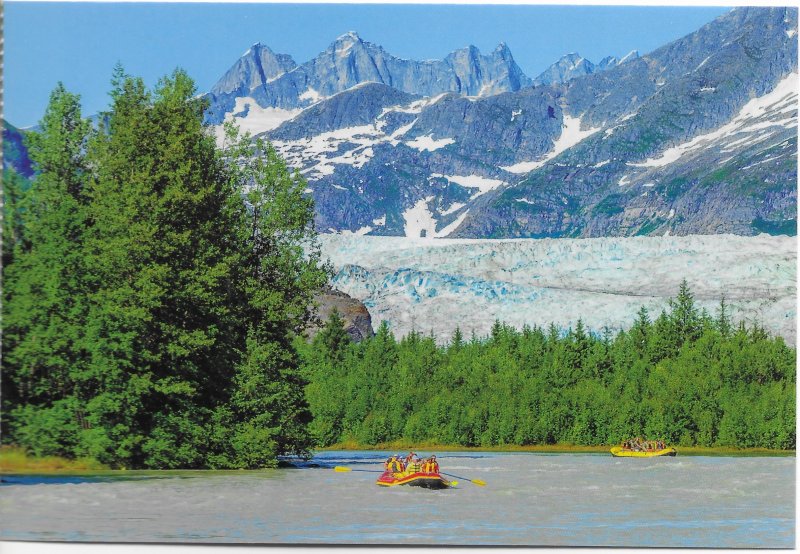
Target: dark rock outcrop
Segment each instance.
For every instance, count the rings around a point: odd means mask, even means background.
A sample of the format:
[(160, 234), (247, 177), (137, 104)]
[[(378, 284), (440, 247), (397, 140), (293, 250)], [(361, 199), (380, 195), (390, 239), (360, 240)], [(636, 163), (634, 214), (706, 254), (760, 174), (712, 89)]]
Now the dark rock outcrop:
[(310, 340), (319, 332), (335, 308), (344, 322), (345, 329), (352, 340), (357, 342), (374, 335), (370, 314), (365, 305), (360, 301), (342, 292), (330, 287), (326, 287), (317, 295), (316, 300), (318, 304), (317, 316), (321, 325), (311, 327), (306, 331)]

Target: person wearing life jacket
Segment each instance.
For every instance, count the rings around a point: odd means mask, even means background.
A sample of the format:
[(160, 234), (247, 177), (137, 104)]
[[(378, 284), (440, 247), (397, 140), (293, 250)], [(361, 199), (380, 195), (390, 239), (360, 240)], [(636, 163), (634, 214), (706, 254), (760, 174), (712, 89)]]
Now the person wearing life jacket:
[(435, 455), (433, 455), (425, 461), (424, 473), (439, 473), (439, 466)]
[(416, 456), (410, 460), (406, 467), (407, 473), (417, 473), (422, 471), (422, 460)]
[(401, 473), (404, 469), (404, 465), (400, 458), (399, 454), (396, 454), (393, 458), (393, 462), (391, 465), (390, 471), (397, 473)]

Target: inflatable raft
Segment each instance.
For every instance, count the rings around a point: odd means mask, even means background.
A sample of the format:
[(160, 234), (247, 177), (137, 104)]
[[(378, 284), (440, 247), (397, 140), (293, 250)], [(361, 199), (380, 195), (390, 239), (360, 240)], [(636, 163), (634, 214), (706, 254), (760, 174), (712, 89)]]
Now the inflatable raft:
[(622, 446), (616, 446), (609, 449), (613, 456), (618, 457), (627, 457), (646, 458), (664, 456), (676, 456), (677, 452), (674, 448), (670, 447), (658, 450), (642, 451), (638, 451), (621, 447)]
[(380, 475), (376, 482), (378, 486), (388, 487), (402, 485), (414, 486), (432, 489), (439, 489), (448, 488), (455, 485), (437, 473), (427, 473), (423, 472), (407, 473), (395, 473), (387, 471)]

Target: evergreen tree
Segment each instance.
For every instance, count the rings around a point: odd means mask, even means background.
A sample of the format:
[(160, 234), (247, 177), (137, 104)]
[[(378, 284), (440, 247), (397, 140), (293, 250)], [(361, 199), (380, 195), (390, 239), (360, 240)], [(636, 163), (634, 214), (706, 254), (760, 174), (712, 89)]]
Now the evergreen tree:
[(457, 326), (454, 332), (450, 342), (450, 348), (455, 351), (460, 350), (464, 345), (464, 338), (461, 329)]
[(338, 365), (343, 363), (347, 348), (351, 341), (344, 327), (344, 321), (340, 316), (338, 310), (334, 306), (324, 327), (315, 338), (315, 342), (324, 352), (328, 360), (331, 364)]
[(690, 341), (698, 338), (700, 333), (701, 320), (694, 302), (694, 296), (689, 289), (687, 281), (683, 279), (680, 285), (678, 294), (675, 300), (671, 304), (672, 310), (670, 316), (670, 321), (673, 325), (679, 341), (679, 345), (688, 340)]
[[(234, 434), (252, 449), (252, 427), (258, 428), (263, 435), (267, 426), (276, 445), (273, 450), (269, 440), (260, 441), (267, 450), (262, 458), (267, 459), (274, 452), (307, 455), (313, 439), (306, 428), (312, 417), (302, 393), (306, 384), (299, 367), (300, 361), (292, 345), (292, 337), (301, 333), (313, 317), (313, 296), (328, 280), (329, 270), (322, 262), (313, 222), (313, 203), (304, 193), (306, 183), (297, 172), (291, 173), (272, 147), (262, 141), (251, 142), (246, 138), (226, 153), (230, 168), (247, 201), (244, 230), (247, 249), (241, 266), (246, 315), (249, 322), (248, 343), (243, 364), (237, 366), (231, 408), (240, 420)], [(250, 377), (254, 366), (262, 369), (255, 383)], [(257, 410), (253, 408), (248, 398), (258, 398)]]
[(204, 102), (183, 70), (161, 80), (153, 92), (118, 67), (113, 76), (110, 109), (94, 137), (87, 141), (88, 124), (81, 119), (77, 98), (58, 87), (53, 95), (39, 135), (32, 135), (31, 153), (41, 172), (25, 204), (24, 233), (27, 248), (17, 247), (6, 276), (4, 328), (10, 341), (11, 385), (3, 387), (18, 404), (9, 427), (11, 439), (41, 454), (88, 455), (116, 467), (262, 467), (275, 465), (278, 453), (308, 453), (310, 417), (294, 341), (311, 318), (312, 295), (328, 280), (327, 268), (321, 263), (313, 225), (313, 206), (303, 194), (306, 184), (297, 174), (292, 175), (268, 145), (241, 140), (223, 155), (202, 123)]
[(29, 181), (18, 174), (12, 169), (3, 169), (2, 212), (3, 224), (2, 235), (2, 266), (6, 268), (13, 263), (14, 252), (18, 248), (26, 248), (24, 244), (24, 196), (30, 185)]
[(728, 337), (732, 331), (732, 327), (729, 316), (727, 302), (723, 293), (720, 303), (715, 324), (717, 329), (723, 337)]
[[(82, 324), (86, 314), (85, 285), (82, 250), (85, 224), (84, 196), (87, 168), (84, 155), (90, 125), (81, 116), (79, 97), (68, 92), (59, 84), (53, 92), (38, 132), (28, 133), (27, 139), (30, 156), (40, 174), (9, 222), (11, 232), (25, 237), (24, 243), (17, 241), (13, 254), (13, 263), (3, 267), (4, 292), (3, 315), (4, 377), (13, 383), (4, 389), (11, 395), (4, 399), (4, 414), (10, 414), (7, 430), (25, 437), (36, 453), (69, 455), (77, 441), (76, 413), (81, 407), (75, 402), (76, 384), (72, 374), (82, 368), (88, 358), (82, 344)], [(17, 215), (24, 210), (24, 230), (20, 230)], [(13, 197), (17, 182), (9, 183)], [(19, 401), (16, 407), (9, 402)]]
[[(795, 444), (794, 413), (795, 352), (778, 338), (768, 338), (762, 328), (742, 328), (727, 338), (709, 325), (703, 327), (700, 315), (697, 337), (682, 338), (672, 317), (682, 303), (675, 299), (671, 313), (664, 312), (651, 324), (646, 308), (640, 310), (631, 329), (613, 336), (607, 332), (601, 338), (589, 333), (581, 321), (564, 336), (552, 324), (547, 335), (540, 328), (517, 330), (496, 321), (490, 334), (457, 348), (455, 339), (441, 346), (415, 333), (396, 344), (384, 323), (375, 337), (359, 343), (340, 368), (334, 382), (317, 373), (307, 389), (316, 425), (335, 434), (338, 421), (344, 421), (339, 435), (326, 435), (327, 444), (354, 438), (364, 444), (396, 440), (467, 445), (537, 444), (542, 443), (612, 444), (641, 434), (679, 445), (721, 445), (790, 448)], [(308, 363), (318, 355), (312, 351), (303, 355)]]

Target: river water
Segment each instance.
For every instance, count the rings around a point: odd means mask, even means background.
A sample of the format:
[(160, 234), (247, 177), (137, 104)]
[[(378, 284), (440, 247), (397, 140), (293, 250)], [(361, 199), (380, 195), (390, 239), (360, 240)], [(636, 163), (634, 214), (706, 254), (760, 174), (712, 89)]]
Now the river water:
[[(795, 457), (685, 457), (646, 459), (617, 459), (607, 455), (504, 453), (439, 453), (442, 471), (488, 483), (482, 488), (462, 479), (454, 489), (436, 491), (405, 487), (379, 488), (373, 484), (386, 452), (323, 452), (298, 469), (225, 472), (128, 472), (67, 476), (4, 476), (0, 492), (0, 537), (4, 540), (35, 540), (128, 542), (432, 544), (687, 547), (794, 547), (795, 537)], [(360, 471), (336, 472), (334, 466), (345, 466)]]

